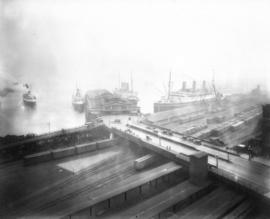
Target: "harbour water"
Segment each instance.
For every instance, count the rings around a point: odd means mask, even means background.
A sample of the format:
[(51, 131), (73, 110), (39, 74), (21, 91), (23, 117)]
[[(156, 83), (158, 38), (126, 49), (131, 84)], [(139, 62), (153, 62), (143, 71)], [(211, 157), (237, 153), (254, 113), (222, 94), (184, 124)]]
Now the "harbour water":
[(43, 90), (45, 91), (39, 90), (35, 93), (37, 96), (37, 104), (35, 108), (28, 107), (23, 104), (22, 99), (22, 91), (18, 91), (8, 94), (5, 98), (1, 97), (0, 120), (0, 136), (4, 136), (8, 134), (17, 135), (25, 134), (30, 133), (39, 134), (61, 129), (69, 128), (77, 126), (83, 125), (85, 121), (84, 113), (80, 113), (75, 111), (72, 107), (71, 98), (71, 93), (64, 94), (66, 92), (58, 93), (51, 93), (46, 89)]
[[(33, 73), (24, 75), (18, 78), (12, 78), (5, 75), (2, 78), (6, 79), (7, 83), (0, 83), (0, 89), (9, 88), (15, 90), (4, 96), (0, 96), (0, 136), (11, 135), (18, 135), (31, 133), (35, 134), (39, 134), (62, 129), (70, 128), (82, 125), (85, 123), (85, 116), (84, 112), (80, 113), (74, 110), (72, 104), (72, 95), (76, 89), (76, 83), (84, 95), (87, 90), (96, 89), (107, 89), (112, 92), (118, 86), (113, 83), (101, 83), (95, 75), (91, 75), (88, 77), (81, 75), (78, 79), (73, 75), (67, 75), (62, 72), (55, 74), (46, 72), (38, 77)], [(153, 102), (159, 98), (159, 93), (155, 92), (154, 88), (146, 84), (141, 85), (136, 82), (135, 90), (138, 94), (139, 100), (138, 104), (142, 113), (149, 113), (153, 112)], [(35, 108), (28, 107), (23, 104), (22, 97), (26, 90), (22, 85), (29, 82), (33, 94), (37, 96), (37, 103)], [(19, 84), (14, 85), (15, 81)]]

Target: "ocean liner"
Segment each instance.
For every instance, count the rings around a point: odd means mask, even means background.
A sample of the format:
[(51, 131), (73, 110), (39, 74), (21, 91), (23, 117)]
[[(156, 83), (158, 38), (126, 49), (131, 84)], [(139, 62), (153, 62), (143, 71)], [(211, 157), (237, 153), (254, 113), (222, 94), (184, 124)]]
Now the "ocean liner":
[(167, 96), (163, 96), (159, 101), (154, 103), (154, 112), (166, 111), (169, 110), (173, 109), (178, 108), (192, 104), (206, 104), (217, 100), (222, 98), (222, 94), (218, 92), (217, 91), (213, 82), (212, 87), (213, 88), (209, 89), (206, 86), (206, 81), (202, 81), (202, 87), (199, 89), (196, 88), (196, 81), (193, 81), (192, 86), (192, 88), (188, 88), (187, 89), (186, 84), (185, 80), (182, 84), (182, 88), (178, 90), (174, 91), (171, 90), (171, 73), (170, 76), (168, 86), (168, 92)]

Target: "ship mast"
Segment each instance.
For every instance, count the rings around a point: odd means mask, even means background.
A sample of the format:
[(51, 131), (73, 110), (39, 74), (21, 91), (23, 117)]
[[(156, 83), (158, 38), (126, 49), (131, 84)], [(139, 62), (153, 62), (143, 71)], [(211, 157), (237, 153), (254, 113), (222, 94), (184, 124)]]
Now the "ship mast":
[(121, 88), (120, 75), (120, 73), (118, 73), (118, 78), (119, 90)]
[(215, 96), (216, 100), (217, 103), (220, 104), (220, 93), (216, 90), (215, 83), (215, 73), (213, 69), (213, 75), (212, 84)]
[(217, 93), (215, 85), (215, 74), (214, 70), (212, 70), (213, 72), (212, 84), (215, 96), (217, 97)]
[(133, 91), (133, 82), (132, 71), (130, 77), (130, 83), (132, 93)]
[(168, 89), (168, 99), (169, 101), (171, 90), (171, 70), (169, 76)]

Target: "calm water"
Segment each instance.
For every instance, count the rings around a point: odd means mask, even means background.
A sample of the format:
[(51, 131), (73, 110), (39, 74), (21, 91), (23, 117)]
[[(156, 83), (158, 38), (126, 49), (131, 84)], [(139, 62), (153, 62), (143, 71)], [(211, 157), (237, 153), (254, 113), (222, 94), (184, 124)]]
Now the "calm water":
[[(0, 97), (1, 106), (0, 107), (0, 137), (9, 134), (17, 134), (15, 135), (31, 133), (37, 134), (83, 125), (85, 122), (85, 114), (77, 112), (73, 109), (71, 101), (73, 92), (74, 92), (76, 87), (74, 81), (70, 82), (64, 74), (59, 77), (44, 77), (49, 75), (47, 74), (42, 74), (37, 78), (34, 74), (21, 81), (31, 81), (32, 92), (37, 96), (37, 104), (35, 108), (30, 108), (24, 105), (22, 101), (22, 94), (26, 91), (22, 84), (15, 86), (16, 91), (4, 97)], [(153, 102), (160, 97), (148, 86), (137, 86), (138, 96), (140, 100), (138, 104), (140, 106), (143, 113), (151, 113), (153, 110)], [(92, 86), (87, 84), (80, 87), (83, 93), (90, 89), (98, 89), (105, 88), (112, 92), (114, 88), (114, 84), (100, 84), (94, 81)]]
[(53, 93), (49, 93), (46, 89), (43, 93), (40, 89), (36, 94), (38, 99), (37, 106), (34, 108), (30, 108), (24, 105), (22, 101), (22, 91), (18, 91), (14, 93), (10, 93), (7, 97), (1, 98), (0, 119), (0, 136), (8, 134), (20, 134), (33, 133), (38, 134), (64, 128), (68, 128), (81, 125), (85, 123), (85, 118), (84, 113), (79, 113), (75, 111), (72, 107), (71, 100), (72, 92), (64, 95), (56, 91)]

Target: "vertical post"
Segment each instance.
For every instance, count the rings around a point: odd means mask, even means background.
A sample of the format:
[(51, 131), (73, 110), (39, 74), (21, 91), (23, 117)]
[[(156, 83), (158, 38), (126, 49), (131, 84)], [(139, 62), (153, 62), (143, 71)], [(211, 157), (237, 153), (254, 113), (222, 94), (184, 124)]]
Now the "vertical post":
[(208, 158), (206, 153), (202, 152), (198, 152), (190, 156), (189, 174), (190, 182), (196, 185), (203, 185), (207, 179), (208, 175), (208, 164), (207, 162)]
[(227, 159), (229, 162), (229, 150), (228, 149), (230, 148), (226, 147), (227, 153)]

